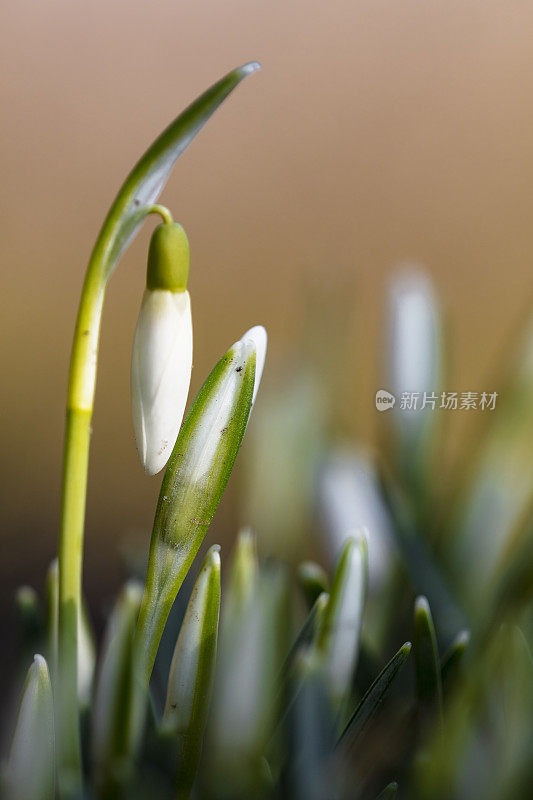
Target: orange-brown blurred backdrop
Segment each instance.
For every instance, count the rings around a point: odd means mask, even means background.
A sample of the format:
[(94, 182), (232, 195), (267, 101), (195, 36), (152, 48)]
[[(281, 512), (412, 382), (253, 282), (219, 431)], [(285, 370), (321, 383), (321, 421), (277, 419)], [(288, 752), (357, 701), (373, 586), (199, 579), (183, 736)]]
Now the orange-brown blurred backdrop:
[[(191, 288), (195, 328), (194, 389), (223, 350), (251, 324), (263, 322), (271, 334), (266, 386), (282, 373), (304, 319), (302, 287), (329, 285), (323, 304), (343, 302), (348, 350), (358, 382), (343, 412), (345, 427), (365, 436), (378, 380), (384, 285), (395, 262), (410, 257), (426, 264), (447, 306), (452, 332), (454, 388), (474, 389), (529, 295), (533, 254), (533, 53), (533, 3), (498, 0), (385, 0), (176, 2), (172, 0), (3, 2), (0, 21), (2, 314), (1, 319), (1, 602), (5, 619), (14, 585), (25, 580), (41, 581), (55, 542), (59, 502), (63, 414), (69, 347), (84, 268), (99, 225), (124, 175), (153, 138), (181, 108), (228, 69), (252, 58), (261, 61), (264, 70), (245, 81), (182, 157), (162, 197), (188, 231), (192, 248)], [(91, 596), (111, 591), (119, 576), (118, 541), (150, 528), (159, 481), (144, 478), (136, 458), (129, 408), (129, 352), (143, 284), (149, 222), (113, 276), (105, 309), (88, 500), (86, 570)], [(231, 502), (222, 509), (222, 521), (232, 522)]]

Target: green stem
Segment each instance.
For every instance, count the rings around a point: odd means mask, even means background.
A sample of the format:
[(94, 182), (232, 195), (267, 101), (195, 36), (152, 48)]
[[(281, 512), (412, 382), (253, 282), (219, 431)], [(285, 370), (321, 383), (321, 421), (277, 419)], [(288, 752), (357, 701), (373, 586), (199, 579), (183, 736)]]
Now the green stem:
[[(109, 272), (106, 268), (108, 257), (106, 249), (97, 245), (89, 263), (81, 296), (71, 355), (67, 401), (59, 549), (59, 612), (58, 635), (57, 728), (57, 759), (60, 800), (73, 800), (82, 796), (82, 775), (77, 682), (77, 651), (78, 617), (81, 607), (81, 588), (84, 528), (91, 424), (94, 401), (98, 348), (103, 303)], [(159, 213), (165, 221), (173, 218), (163, 206), (154, 205), (146, 213)]]
[(173, 224), (173, 218), (171, 213), (169, 209), (164, 206), (160, 204), (153, 204), (150, 208), (148, 213), (159, 214), (162, 218), (164, 223), (169, 225)]
[(162, 589), (157, 589), (149, 574), (148, 575), (137, 622), (134, 640), (134, 655), (137, 680), (145, 693), (147, 692), (161, 638), (171, 609), (175, 598), (186, 576), (198, 550), (199, 545), (192, 549), (184, 563), (177, 568), (171, 582)]
[(71, 356), (66, 419), (60, 537), (59, 544), (59, 613), (58, 636), (57, 726), (57, 754), (60, 798), (79, 798), (82, 792), (82, 781), (77, 682), (77, 641), (78, 617), (81, 605), (81, 584), (85, 511), (91, 423), (96, 375), (97, 352), (103, 300), (106, 281), (98, 260), (93, 256), (88, 268), (80, 303)]

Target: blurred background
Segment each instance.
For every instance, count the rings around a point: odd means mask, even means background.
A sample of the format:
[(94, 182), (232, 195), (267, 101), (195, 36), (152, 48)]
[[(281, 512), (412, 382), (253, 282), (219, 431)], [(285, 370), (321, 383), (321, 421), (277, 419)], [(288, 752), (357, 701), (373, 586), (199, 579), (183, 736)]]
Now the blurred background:
[[(3, 261), (1, 332), (1, 486), (0, 637), (11, 653), (12, 591), (24, 581), (41, 588), (48, 563), (54, 555), (58, 523), (64, 408), (69, 350), (84, 269), (104, 214), (126, 174), (154, 137), (189, 102), (230, 68), (254, 58), (264, 67), (234, 93), (182, 157), (162, 197), (189, 234), (192, 253), (190, 286), (195, 328), (194, 392), (223, 351), (252, 324), (263, 323), (269, 331), (270, 347), (262, 392), (254, 412), (258, 428), (268, 426), (267, 397), (291, 397), (292, 408), (306, 407), (293, 378), (297, 364), (312, 364), (335, 403), (328, 423), (333, 435), (354, 436), (371, 446), (381, 433), (373, 396), (382, 383), (387, 282), (398, 262), (413, 260), (425, 266), (441, 299), (450, 336), (448, 390), (496, 391), (489, 376), (530, 297), (533, 244), (533, 72), (530, 68), (533, 6), (528, 2), (376, 0), (229, 2), (72, 3), (61, 0), (22, 2), (0, 10), (0, 77), (2, 177), (0, 220)], [(124, 553), (148, 538), (160, 480), (144, 477), (135, 450), (129, 404), (129, 353), (143, 286), (148, 238), (155, 221), (148, 221), (111, 280), (104, 313), (88, 499), (85, 572), (87, 593), (97, 623), (125, 572)], [(229, 541), (246, 515), (257, 513), (248, 476), (262, 477), (255, 449), (247, 443), (208, 539)], [(462, 441), (475, 417), (457, 413), (451, 417), (454, 440)], [(287, 464), (283, 435), (271, 459)]]

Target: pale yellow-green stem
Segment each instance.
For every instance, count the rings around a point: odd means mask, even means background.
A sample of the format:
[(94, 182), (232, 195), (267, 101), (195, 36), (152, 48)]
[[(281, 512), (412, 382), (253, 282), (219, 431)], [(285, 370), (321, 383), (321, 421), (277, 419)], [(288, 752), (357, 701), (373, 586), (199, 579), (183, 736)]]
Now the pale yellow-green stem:
[[(71, 355), (67, 401), (59, 549), (59, 615), (58, 638), (58, 673), (56, 707), (58, 781), (61, 800), (67, 800), (82, 797), (82, 782), (77, 681), (77, 622), (81, 604), (81, 580), (89, 450), (95, 386), (99, 336), (104, 295), (109, 275), (105, 269), (106, 254), (98, 248), (93, 252), (87, 271), (80, 302)], [(165, 221), (172, 220), (170, 213), (163, 206), (151, 206), (150, 213), (159, 213)]]

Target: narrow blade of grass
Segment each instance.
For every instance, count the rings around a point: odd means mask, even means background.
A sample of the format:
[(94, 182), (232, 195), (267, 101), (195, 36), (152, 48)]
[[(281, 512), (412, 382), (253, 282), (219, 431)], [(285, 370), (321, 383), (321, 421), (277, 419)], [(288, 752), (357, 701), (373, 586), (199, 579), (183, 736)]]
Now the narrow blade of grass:
[(411, 643), (406, 642), (387, 664), (364, 695), (354, 712), (337, 743), (350, 746), (356, 741), (369, 721), (379, 709), (389, 691), (394, 680), (409, 656), (411, 649)]
[(434, 625), (427, 597), (419, 596), (415, 602), (414, 619), (414, 657), (419, 713), (422, 728), (430, 726), (437, 720), (442, 722), (442, 688), (439, 657)]
[(298, 654), (305, 646), (310, 644), (323, 624), (324, 615), (330, 600), (330, 595), (323, 591), (316, 600), (292, 644), (285, 660), (282, 670), (282, 676), (286, 677), (289, 672), (294, 661)]

